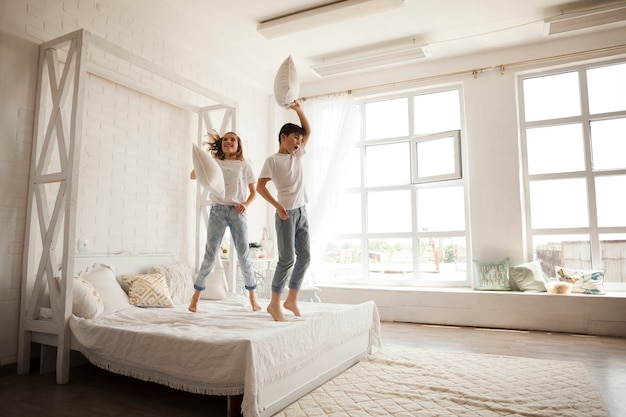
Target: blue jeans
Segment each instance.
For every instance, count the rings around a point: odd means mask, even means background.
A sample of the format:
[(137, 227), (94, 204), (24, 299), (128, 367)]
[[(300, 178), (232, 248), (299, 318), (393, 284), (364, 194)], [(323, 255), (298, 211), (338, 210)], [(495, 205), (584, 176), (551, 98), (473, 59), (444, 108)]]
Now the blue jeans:
[(252, 290), (256, 288), (256, 284), (251, 264), (249, 260), (249, 249), (247, 223), (247, 219), (245, 214), (237, 214), (235, 206), (225, 205), (213, 205), (210, 210), (209, 222), (207, 230), (207, 237), (204, 258), (199, 271), (193, 288), (202, 292), (206, 287), (208, 277), (213, 270), (219, 253), (222, 240), (227, 226), (229, 227), (244, 279), (245, 289)]
[(279, 259), (277, 263), (272, 283), (272, 292), (278, 293), (282, 293), (289, 275), (289, 271), (293, 267), (289, 284), (290, 289), (300, 290), (303, 282), (305, 273), (310, 263), (310, 245), (309, 230), (306, 210), (304, 206), (293, 210), (287, 210), (289, 217), (283, 221), (276, 213), (275, 217), (275, 222), (277, 237), (277, 246)]

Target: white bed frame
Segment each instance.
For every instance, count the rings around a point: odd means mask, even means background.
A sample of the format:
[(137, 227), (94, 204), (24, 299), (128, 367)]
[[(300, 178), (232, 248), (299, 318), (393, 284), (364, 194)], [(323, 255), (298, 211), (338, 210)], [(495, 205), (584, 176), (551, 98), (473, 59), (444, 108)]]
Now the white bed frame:
[[(197, 114), (198, 118), (198, 145), (206, 132), (214, 129), (219, 132), (236, 129), (236, 103), (215, 92), (156, 65), (85, 30), (81, 29), (40, 45), (37, 89), (33, 135), (21, 292), (21, 305), (18, 344), (18, 374), (29, 373), (32, 340), (55, 340), (50, 344), (57, 347), (56, 378), (59, 385), (69, 382), (70, 333), (68, 323), (72, 308), (72, 280), (75, 270), (76, 217), (81, 143), (85, 133), (82, 125), (86, 85), (90, 73)], [(196, 212), (196, 268), (199, 264), (201, 253), (201, 238), (205, 232), (209, 214), (207, 192), (198, 185)], [(138, 73), (135, 80), (110, 69), (113, 62), (131, 66)], [(45, 307), (49, 299), (51, 318), (40, 319), (41, 309)], [(235, 262), (230, 262), (230, 284), (233, 288)], [(60, 290), (53, 280), (59, 274), (61, 278)], [(212, 120), (217, 120), (218, 126), (213, 126)]]
[[(80, 256), (75, 253), (77, 197), (81, 140), (84, 134), (82, 124), (87, 76), (88, 72), (198, 114), (198, 145), (206, 132), (214, 129), (220, 132), (236, 129), (236, 105), (229, 99), (155, 65), (84, 30), (79, 30), (40, 45), (37, 94), (28, 197), (26, 232), (21, 293), (21, 305), (18, 348), (18, 374), (30, 372), (32, 342), (41, 344), (41, 372), (45, 371), (47, 358), (54, 355), (57, 384), (69, 383), (72, 342), (69, 320), (72, 310), (72, 286), (74, 273), (98, 261), (111, 262), (111, 257), (104, 255), (98, 258)], [(258, 395), (261, 416), (270, 416), (321, 384), (353, 365), (369, 352), (370, 334), (365, 332), (331, 351), (294, 373), (262, 388)], [(104, 52), (100, 59), (109, 60), (114, 57), (158, 78), (158, 87), (146, 85), (145, 77), (133, 81), (98, 64), (95, 48)], [(196, 218), (196, 268), (200, 262), (202, 251), (201, 243), (208, 221), (209, 209), (207, 192), (198, 186)], [(116, 257), (114, 263), (120, 265), (119, 271), (126, 273), (137, 272), (164, 261), (163, 255), (145, 256), (139, 262), (136, 257)], [(228, 412), (232, 417), (239, 414), (241, 401), (228, 397)], [(236, 262), (229, 262), (229, 284), (232, 292), (235, 288)], [(210, 121), (221, 118), (221, 125), (214, 128)], [(61, 274), (60, 289), (53, 280)], [(41, 318), (43, 309), (49, 313), (47, 318)], [(87, 62), (88, 55), (95, 62)]]

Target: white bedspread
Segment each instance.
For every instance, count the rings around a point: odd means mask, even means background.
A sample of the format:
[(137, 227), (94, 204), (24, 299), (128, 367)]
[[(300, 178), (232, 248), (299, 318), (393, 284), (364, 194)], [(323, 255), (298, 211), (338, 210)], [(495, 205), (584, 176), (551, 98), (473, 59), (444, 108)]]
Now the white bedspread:
[(70, 326), (78, 348), (93, 364), (113, 372), (191, 392), (212, 395), (231, 395), (244, 394), (242, 410), (245, 416), (258, 416), (257, 395), (260, 387), (298, 369), (330, 348), (337, 346), (359, 333), (370, 331), (370, 348), (380, 346), (380, 326), (377, 309), (373, 301), (355, 305), (300, 303), (302, 318), (287, 314), (288, 322), (274, 322), (266, 311), (252, 312), (246, 297), (232, 296), (222, 301), (200, 301), (198, 313), (187, 312), (187, 305), (180, 305), (173, 308), (146, 308), (132, 307), (112, 314), (102, 315), (92, 320), (71, 316)]

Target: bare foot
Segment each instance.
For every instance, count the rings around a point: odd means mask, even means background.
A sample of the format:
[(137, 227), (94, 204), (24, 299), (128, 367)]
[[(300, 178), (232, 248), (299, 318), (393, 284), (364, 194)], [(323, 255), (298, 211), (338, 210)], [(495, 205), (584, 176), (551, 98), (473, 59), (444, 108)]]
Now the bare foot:
[(262, 309), (260, 305), (258, 304), (256, 300), (256, 296), (254, 292), (253, 291), (249, 291), (249, 297), (252, 308), (252, 311), (258, 311)]
[(270, 303), (267, 308), (267, 312), (271, 315), (274, 320), (275, 321), (282, 322), (286, 321), (283, 314), (280, 304), (276, 305), (274, 303), (274, 305)]
[(283, 305), (285, 309), (289, 310), (293, 312), (295, 316), (301, 316), (297, 303), (296, 301), (292, 302), (288, 300), (283, 304)]
[(197, 312), (197, 304), (200, 296), (200, 292), (196, 290), (193, 295), (189, 306), (188, 309), (191, 312)]

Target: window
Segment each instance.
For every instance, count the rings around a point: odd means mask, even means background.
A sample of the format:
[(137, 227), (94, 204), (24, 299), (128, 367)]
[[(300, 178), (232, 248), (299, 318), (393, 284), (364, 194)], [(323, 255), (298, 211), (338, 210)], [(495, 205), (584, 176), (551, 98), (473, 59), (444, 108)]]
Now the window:
[(542, 265), (548, 276), (554, 276), (554, 266), (581, 269), (604, 269), (607, 287), (626, 285), (626, 203), (623, 197), (626, 183), (626, 62), (583, 65), (568, 69), (519, 77), (522, 159), (529, 252), (542, 261)]
[(333, 217), (332, 234), (324, 250), (324, 282), (339, 283), (398, 285), (470, 285), (467, 271), (468, 243), (467, 183), (462, 174), (463, 157), (461, 94), (459, 87), (446, 89), (364, 99), (358, 103), (361, 120), (360, 139), (347, 158), (344, 181), (347, 187), (340, 197), (339, 205), (343, 209)]

